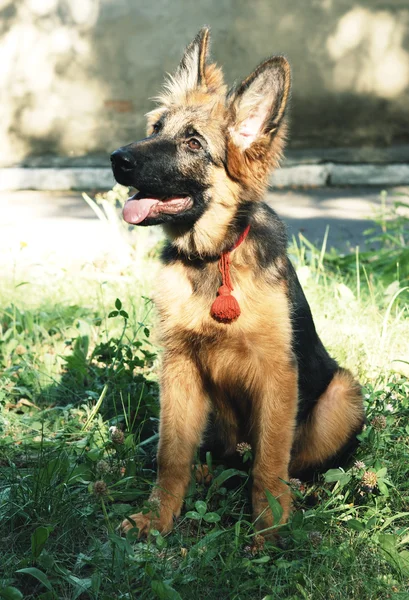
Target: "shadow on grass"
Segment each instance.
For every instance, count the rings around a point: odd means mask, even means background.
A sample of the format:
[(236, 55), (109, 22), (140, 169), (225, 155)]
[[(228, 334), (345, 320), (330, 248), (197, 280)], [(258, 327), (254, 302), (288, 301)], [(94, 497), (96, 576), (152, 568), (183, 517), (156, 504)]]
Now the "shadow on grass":
[(143, 347), (142, 342), (136, 341), (124, 343), (119, 338), (110, 338), (105, 342), (101, 342), (90, 352), (90, 341), (87, 335), (77, 336), (74, 342), (71, 354), (65, 357), (62, 376), (59, 381), (53, 383), (41, 390), (37, 400), (41, 406), (65, 406), (69, 404), (88, 405), (91, 412), (99, 412), (105, 420), (112, 421), (131, 431), (138, 431), (141, 441), (154, 433), (159, 413), (159, 391), (158, 384), (153, 378), (151, 370), (156, 354)]
[(5, 400), (17, 407), (20, 402), (22, 411), (31, 403), (43, 411), (71, 407), (85, 407), (85, 412), (94, 415), (100, 414), (103, 419), (138, 434), (142, 440), (156, 433), (159, 410), (159, 392), (154, 370), (156, 351), (149, 341), (149, 329), (144, 325), (130, 325), (127, 317), (123, 318), (112, 327), (109, 319), (110, 330), (101, 327), (101, 318), (94, 310), (75, 305), (58, 305), (27, 309), (11, 304), (3, 312), (1, 323), (0, 365), (2, 369), (2, 392)]

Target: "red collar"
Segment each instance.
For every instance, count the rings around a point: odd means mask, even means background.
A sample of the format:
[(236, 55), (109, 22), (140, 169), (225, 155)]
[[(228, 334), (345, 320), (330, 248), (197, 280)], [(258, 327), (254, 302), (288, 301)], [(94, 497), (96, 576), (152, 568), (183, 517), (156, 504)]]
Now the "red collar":
[(245, 240), (250, 230), (250, 224), (249, 224), (239, 237), (236, 243), (235, 244), (229, 251), (230, 252), (234, 250), (242, 244)]

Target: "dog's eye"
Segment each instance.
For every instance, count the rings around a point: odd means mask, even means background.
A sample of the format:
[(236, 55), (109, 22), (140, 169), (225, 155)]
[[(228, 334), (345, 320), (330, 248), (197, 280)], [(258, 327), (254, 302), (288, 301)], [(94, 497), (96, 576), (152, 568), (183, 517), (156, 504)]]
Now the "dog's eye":
[(187, 141), (187, 144), (190, 149), (194, 150), (198, 150), (202, 148), (202, 146), (200, 142), (195, 138), (191, 138), (191, 139)]
[(161, 129), (161, 123), (158, 122), (153, 125), (153, 132), (154, 134), (158, 134)]

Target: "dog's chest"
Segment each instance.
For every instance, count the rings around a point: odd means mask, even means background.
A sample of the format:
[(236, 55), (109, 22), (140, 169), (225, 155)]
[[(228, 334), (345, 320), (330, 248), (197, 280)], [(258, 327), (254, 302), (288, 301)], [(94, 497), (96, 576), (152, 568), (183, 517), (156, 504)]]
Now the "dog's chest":
[(173, 329), (202, 332), (204, 326), (213, 326), (217, 328), (219, 324), (213, 321), (210, 315), (210, 307), (217, 294), (218, 284), (217, 272), (213, 269), (200, 273), (196, 273), (194, 278), (182, 264), (176, 263), (163, 268), (158, 279), (158, 283), (155, 293), (155, 301), (159, 314), (162, 326), (168, 331)]
[(155, 302), (159, 313), (162, 342), (166, 346), (180, 349), (181, 344), (200, 347), (201, 353), (213, 352), (215, 347), (227, 349), (234, 353), (234, 348), (247, 349), (250, 354), (269, 356), (276, 351), (291, 352), (291, 324), (288, 298), (285, 287), (280, 284), (274, 286), (259, 277), (255, 277), (249, 268), (238, 268), (232, 271), (233, 294), (240, 304), (241, 316), (233, 323), (219, 323), (211, 315), (211, 307), (221, 283), (216, 264), (211, 272), (203, 273), (199, 283), (190, 276), (183, 265), (177, 263), (163, 268), (159, 278), (155, 296)]

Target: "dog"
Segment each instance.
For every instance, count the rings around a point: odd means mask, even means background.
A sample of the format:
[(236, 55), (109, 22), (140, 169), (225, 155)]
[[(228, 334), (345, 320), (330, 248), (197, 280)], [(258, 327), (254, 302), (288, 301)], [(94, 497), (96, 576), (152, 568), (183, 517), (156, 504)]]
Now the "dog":
[(274, 211), (262, 201), (270, 172), (279, 165), (287, 132), (286, 116), (291, 84), (290, 67), (286, 58), (277, 55), (264, 61), (242, 82), (227, 93), (221, 69), (209, 60), (209, 28), (203, 28), (188, 46), (174, 75), (169, 77), (153, 111), (148, 114), (147, 138), (117, 149), (110, 157), (116, 182), (139, 190), (124, 206), (123, 215), (126, 222), (140, 226), (162, 225), (168, 240), (162, 254), (163, 267), (157, 285), (156, 302), (160, 324), (160, 337), (164, 352), (160, 386), (160, 438), (157, 458), (158, 476), (150, 498), (152, 511), (135, 514), (121, 524), (125, 532), (135, 525), (143, 537), (153, 528), (167, 534), (181, 511), (195, 453), (208, 427), (227, 456), (234, 455), (239, 442), (250, 443), (254, 454), (252, 473), (252, 511), (258, 530), (277, 529), (266, 495), (267, 489), (282, 506), (281, 524), (287, 520), (292, 505), (288, 478), (319, 468), (337, 458), (354, 443), (365, 419), (360, 384), (328, 354), (316, 332), (311, 311), (286, 250), (286, 228)]

